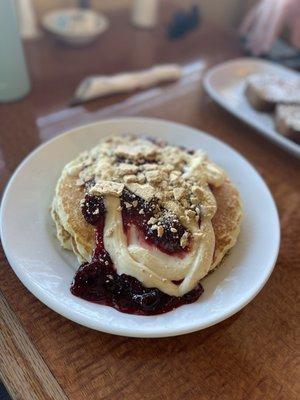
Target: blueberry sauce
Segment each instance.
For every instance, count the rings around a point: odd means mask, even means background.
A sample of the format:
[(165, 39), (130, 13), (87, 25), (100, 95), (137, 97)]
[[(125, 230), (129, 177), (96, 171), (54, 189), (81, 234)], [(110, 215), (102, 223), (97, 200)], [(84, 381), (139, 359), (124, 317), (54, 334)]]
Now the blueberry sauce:
[(82, 212), (86, 221), (90, 224), (96, 226), (100, 223), (104, 223), (105, 211), (105, 206), (103, 200), (103, 198), (99, 196), (92, 196), (87, 194), (85, 197), (85, 200), (82, 207)]
[[(203, 288), (200, 283), (191, 291), (181, 297), (170, 296), (155, 288), (147, 288), (141, 284), (138, 280), (125, 274), (118, 275), (115, 269), (112, 261), (104, 246), (103, 235), (105, 220), (105, 206), (102, 198), (94, 196), (86, 195), (84, 203), (82, 207), (82, 211), (86, 221), (96, 227), (96, 245), (91, 262), (82, 264), (76, 273), (71, 288), (72, 294), (89, 301), (113, 307), (122, 312), (140, 315), (152, 315), (165, 313), (184, 304), (188, 304), (197, 300), (203, 292)], [(139, 209), (145, 209), (148, 218), (153, 215), (153, 209), (154, 205), (145, 204), (141, 199), (129, 192), (124, 191), (121, 200), (123, 222), (125, 233), (130, 224), (134, 224), (148, 236), (147, 242), (154, 244), (162, 250), (170, 254), (178, 254), (184, 250), (179, 250), (177, 240), (172, 240), (168, 241), (171, 236), (166, 232), (165, 237), (158, 238), (150, 235), (147, 224), (145, 224), (146, 219), (145, 214), (139, 214)], [(128, 209), (125, 204), (128, 200), (135, 200), (139, 202), (136, 207)], [(130, 198), (134, 195), (134, 199)]]

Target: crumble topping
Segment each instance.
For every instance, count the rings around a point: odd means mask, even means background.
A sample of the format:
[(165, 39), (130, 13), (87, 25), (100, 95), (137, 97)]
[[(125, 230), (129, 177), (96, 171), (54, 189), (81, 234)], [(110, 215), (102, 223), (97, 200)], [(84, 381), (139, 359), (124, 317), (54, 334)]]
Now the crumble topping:
[(111, 195), (119, 197), (121, 194), (123, 190), (125, 185), (122, 183), (111, 181), (99, 181), (95, 183), (95, 185), (89, 190), (90, 194), (103, 196), (106, 195)]
[[(127, 189), (153, 206), (153, 215), (148, 222), (151, 230), (156, 231), (158, 237), (163, 236), (167, 223), (172, 233), (177, 234), (177, 229), (172, 226), (172, 221), (180, 222), (186, 230), (179, 240), (182, 248), (187, 246), (191, 232), (196, 232), (200, 218), (212, 218), (216, 210), (215, 199), (208, 185), (220, 186), (226, 177), (224, 171), (211, 162), (202, 151), (189, 151), (185, 149), (165, 144), (164, 142), (127, 135), (110, 137), (88, 152), (84, 152), (75, 162), (68, 164), (68, 174), (80, 173), (76, 184), (85, 187), (86, 193), (98, 196), (111, 196), (120, 197), (124, 189)], [(134, 200), (125, 204), (126, 208), (137, 207), (138, 201)], [(138, 213), (143, 214), (143, 208)]]

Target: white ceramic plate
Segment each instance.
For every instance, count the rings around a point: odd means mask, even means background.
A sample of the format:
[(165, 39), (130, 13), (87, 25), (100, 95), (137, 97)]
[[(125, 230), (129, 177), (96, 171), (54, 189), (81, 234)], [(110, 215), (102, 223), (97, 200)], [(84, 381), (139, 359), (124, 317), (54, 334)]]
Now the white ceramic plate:
[[(1, 233), (4, 249), (10, 264), (21, 281), (34, 295), (49, 307), (64, 316), (76, 322), (94, 329), (121, 335), (141, 337), (159, 337), (177, 335), (202, 329), (223, 320), (240, 310), (260, 291), (271, 273), (278, 253), (280, 234), (278, 217), (275, 205), (270, 193), (262, 179), (250, 164), (239, 154), (223, 143), (204, 133), (189, 127), (161, 120), (136, 118), (123, 118), (100, 122), (75, 129), (60, 136), (41, 146), (26, 158), (13, 175), (4, 194), (1, 210)], [(121, 313), (112, 308), (91, 303), (73, 296), (69, 289), (78, 262), (70, 252), (61, 249), (54, 235), (54, 228), (49, 216), (49, 209), (56, 182), (64, 165), (85, 149), (89, 149), (106, 135), (129, 133), (163, 138), (173, 144), (205, 149), (212, 159), (226, 170), (240, 191), (244, 206), (245, 215), (239, 240), (222, 266), (202, 281), (205, 291), (198, 302), (180, 307), (173, 311), (159, 316), (138, 316)]]
[(284, 77), (295, 76), (300, 77), (298, 73), (287, 68), (271, 62), (253, 58), (243, 58), (225, 62), (210, 69), (206, 74), (203, 81), (204, 87), (208, 94), (218, 103), (227, 110), (262, 133), (266, 137), (300, 158), (300, 146), (286, 138), (275, 130), (273, 113), (269, 113), (259, 112), (252, 108), (244, 95), (245, 83), (247, 77), (253, 74), (260, 73), (273, 73)]

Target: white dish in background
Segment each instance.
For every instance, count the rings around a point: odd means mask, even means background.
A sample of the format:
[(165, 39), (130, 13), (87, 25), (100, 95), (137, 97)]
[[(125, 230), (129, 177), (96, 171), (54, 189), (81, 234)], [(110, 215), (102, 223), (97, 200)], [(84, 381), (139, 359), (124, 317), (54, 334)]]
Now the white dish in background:
[[(271, 273), (277, 257), (280, 238), (279, 222), (276, 208), (270, 192), (262, 179), (252, 166), (240, 155), (224, 143), (204, 133), (189, 127), (161, 120), (137, 118), (124, 118), (100, 122), (80, 127), (61, 135), (41, 146), (28, 156), (18, 168), (9, 182), (3, 198), (1, 210), (1, 234), (3, 246), (10, 264), (21, 281), (33, 294), (49, 307), (69, 319), (94, 329), (120, 335), (140, 337), (160, 337), (178, 335), (202, 329), (217, 323), (237, 312), (249, 302), (261, 290)], [(173, 144), (196, 149), (203, 148), (215, 162), (225, 169), (240, 191), (244, 207), (244, 217), (238, 242), (225, 259), (222, 266), (202, 280), (205, 292), (197, 302), (180, 307), (168, 313), (155, 316), (139, 316), (121, 313), (111, 307), (95, 304), (71, 295), (69, 288), (78, 262), (74, 255), (62, 249), (54, 235), (55, 231), (49, 215), (49, 208), (57, 180), (65, 164), (74, 158), (82, 151), (96, 145), (101, 138), (109, 135), (128, 133), (162, 138)]]
[(300, 76), (297, 72), (271, 62), (253, 58), (241, 58), (225, 62), (210, 69), (206, 74), (203, 81), (204, 87), (207, 93), (218, 103), (227, 110), (262, 133), (266, 137), (300, 158), (300, 146), (277, 132), (275, 128), (273, 114), (271, 113), (260, 112), (251, 107), (244, 93), (246, 78), (252, 74), (261, 73), (273, 73), (285, 77), (289, 77)]
[(71, 8), (59, 9), (46, 13), (42, 20), (43, 27), (61, 41), (70, 45), (77, 46), (88, 44), (94, 40), (109, 27), (109, 22), (106, 16), (89, 9)]

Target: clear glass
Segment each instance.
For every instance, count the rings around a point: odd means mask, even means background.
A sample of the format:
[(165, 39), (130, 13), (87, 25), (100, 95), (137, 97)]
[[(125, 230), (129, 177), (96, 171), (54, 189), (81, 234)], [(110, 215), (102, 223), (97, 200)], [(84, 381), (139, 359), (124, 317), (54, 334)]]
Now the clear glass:
[(0, 0), (0, 102), (6, 102), (19, 99), (25, 96), (30, 91), (30, 83), (26, 66), (23, 49), (19, 32), (15, 7), (14, 0)]

